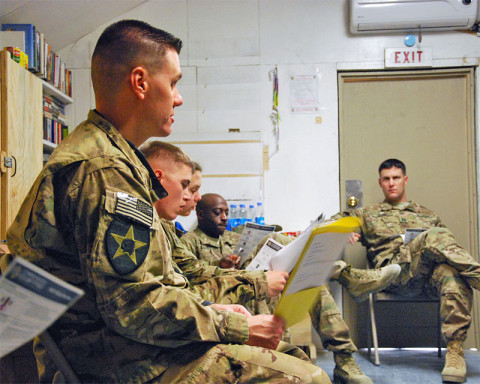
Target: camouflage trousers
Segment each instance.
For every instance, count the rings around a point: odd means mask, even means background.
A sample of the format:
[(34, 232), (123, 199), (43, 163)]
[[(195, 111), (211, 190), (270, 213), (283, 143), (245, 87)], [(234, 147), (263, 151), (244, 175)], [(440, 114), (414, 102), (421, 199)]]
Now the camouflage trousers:
[(338, 352), (344, 350), (349, 350), (356, 353), (357, 349), (350, 337), (348, 327), (341, 315), (341, 314), (329, 290), (328, 286), (324, 285), (320, 291), (315, 305), (310, 311), (310, 315), (313, 327), (320, 336), (323, 346), (330, 351)]
[(202, 343), (188, 348), (181, 348), (181, 353), (173, 355), (173, 362), (155, 383), (163, 384), (182, 383), (192, 384), (197, 383), (276, 383), (280, 384), (287, 383), (316, 383), (327, 384), (331, 382), (327, 374), (320, 368), (310, 363), (305, 355), (301, 355), (302, 358), (297, 357), (300, 350), (286, 343), (281, 342), (276, 350), (254, 347), (246, 345)]
[(446, 341), (455, 340), (465, 341), (471, 322), (471, 312), (473, 300), (472, 287), (478, 289), (480, 285), (480, 264), (472, 258), (470, 254), (458, 244), (452, 233), (446, 228), (433, 228), (422, 233), (410, 242), (400, 248), (400, 252), (392, 259), (391, 263), (399, 263), (402, 267), (402, 271), (397, 280), (388, 290), (397, 293), (407, 296), (413, 296), (423, 293), (440, 297), (440, 313), (442, 324), (442, 334)]

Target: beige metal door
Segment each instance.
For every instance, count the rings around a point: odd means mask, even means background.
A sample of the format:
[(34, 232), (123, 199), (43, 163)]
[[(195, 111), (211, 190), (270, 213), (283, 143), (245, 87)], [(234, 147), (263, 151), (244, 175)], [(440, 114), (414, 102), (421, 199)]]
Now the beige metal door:
[[(340, 192), (342, 209), (346, 208), (345, 180), (362, 180), (364, 205), (384, 200), (378, 184), (378, 165), (387, 158), (398, 158), (406, 163), (409, 180), (406, 197), (434, 210), (454, 233), (461, 244), (471, 251), (476, 259), (478, 252), (474, 125), (474, 70), (469, 68), (429, 70), (339, 73)], [(347, 305), (346, 316), (356, 317), (350, 311), (355, 310), (355, 305)], [(474, 326), (470, 332), (468, 346), (474, 346)], [(358, 323), (353, 327), (362, 327)]]
[(0, 186), (1, 190), (0, 211), (0, 240), (5, 239), (6, 230), (13, 221), (22, 202), (42, 167), (42, 158), (43, 148), (42, 139), (43, 135), (42, 98), (42, 84), (41, 80), (25, 69), (21, 68), (19, 64), (10, 59), (8, 51), (0, 51), (1, 113), (1, 149), (7, 156), (12, 158), (12, 168), (3, 169), (6, 172), (0, 172)]

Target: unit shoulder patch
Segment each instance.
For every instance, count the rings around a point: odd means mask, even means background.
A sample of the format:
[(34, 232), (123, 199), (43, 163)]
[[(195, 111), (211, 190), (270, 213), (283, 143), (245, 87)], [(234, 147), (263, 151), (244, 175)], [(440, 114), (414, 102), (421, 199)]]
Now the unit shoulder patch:
[(117, 273), (124, 275), (133, 272), (138, 269), (145, 259), (148, 253), (150, 244), (150, 233), (149, 228), (136, 222), (128, 221), (115, 216), (110, 224), (106, 234), (106, 243), (107, 251), (110, 263)]

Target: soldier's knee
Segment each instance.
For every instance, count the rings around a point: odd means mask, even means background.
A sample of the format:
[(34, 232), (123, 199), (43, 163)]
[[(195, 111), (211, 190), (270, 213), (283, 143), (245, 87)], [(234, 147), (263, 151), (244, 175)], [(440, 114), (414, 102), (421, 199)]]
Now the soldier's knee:
[(469, 285), (465, 282), (456, 269), (447, 264), (440, 264), (434, 267), (431, 278), (433, 284), (437, 287), (440, 295), (448, 295), (446, 296), (456, 295), (459, 297), (466, 298), (469, 302), (473, 294), (472, 290)]
[(425, 231), (426, 236), (441, 235), (453, 236), (452, 232), (446, 228), (438, 227), (434, 227)]

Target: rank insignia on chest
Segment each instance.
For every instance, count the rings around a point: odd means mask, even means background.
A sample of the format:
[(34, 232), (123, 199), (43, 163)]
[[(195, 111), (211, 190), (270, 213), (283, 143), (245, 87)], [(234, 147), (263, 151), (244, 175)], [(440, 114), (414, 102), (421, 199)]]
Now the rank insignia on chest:
[(405, 218), (400, 218), (400, 222), (405, 223), (407, 222), (407, 219)]
[(134, 222), (124, 220), (120, 218), (115, 217), (110, 225), (106, 234), (106, 243), (107, 251), (110, 263), (117, 273), (124, 275), (135, 271), (143, 262), (148, 254), (150, 239), (150, 233), (149, 228), (138, 224)]

